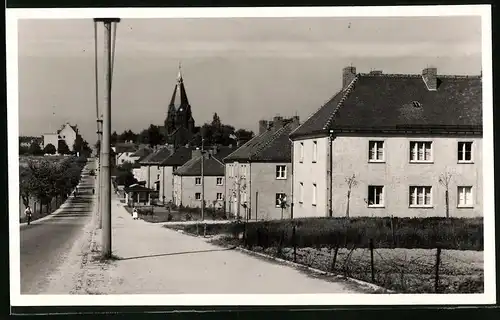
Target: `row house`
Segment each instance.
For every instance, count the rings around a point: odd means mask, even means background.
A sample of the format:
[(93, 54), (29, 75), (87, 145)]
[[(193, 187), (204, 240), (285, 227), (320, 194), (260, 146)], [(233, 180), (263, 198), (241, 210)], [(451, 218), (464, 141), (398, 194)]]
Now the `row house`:
[(161, 173), (161, 163), (166, 159), (173, 154), (172, 148), (166, 146), (162, 146), (138, 162), (140, 165), (140, 182), (145, 182), (145, 187), (152, 189), (160, 193)]
[(238, 217), (245, 217), (256, 220), (271, 219), (290, 218), (290, 205), (281, 210), (281, 201), (286, 202), (290, 200), (292, 185), (291, 150), (291, 143), (288, 135), (299, 126), (299, 118), (284, 119), (280, 117), (274, 117), (273, 121), (260, 120), (259, 125), (259, 134), (244, 144), (224, 159), (226, 184), (226, 211)]
[[(190, 207), (201, 207), (203, 198), (205, 202), (205, 207), (211, 207), (219, 209), (224, 207), (225, 191), (225, 168), (222, 159), (234, 150), (230, 147), (213, 147), (203, 152), (199, 149), (192, 150), (192, 158), (174, 172), (174, 204)], [(203, 176), (202, 173), (202, 165), (203, 167)]]
[(182, 166), (192, 158), (192, 154), (193, 148), (187, 146), (183, 146), (177, 148), (171, 155), (167, 157), (159, 164), (160, 176), (160, 180), (159, 197), (161, 201), (165, 204), (170, 202), (174, 203), (174, 173), (178, 168)]
[(356, 67), (343, 68), (343, 88), (291, 134), (290, 138), (293, 142), (293, 217), (350, 216), (387, 216), (420, 217), (441, 216), (462, 217), (481, 216), (483, 212), (482, 143), (482, 85), (481, 76), (461, 76), (437, 75), (437, 68), (426, 68), (419, 74), (384, 74), (379, 71), (367, 73), (356, 73)]

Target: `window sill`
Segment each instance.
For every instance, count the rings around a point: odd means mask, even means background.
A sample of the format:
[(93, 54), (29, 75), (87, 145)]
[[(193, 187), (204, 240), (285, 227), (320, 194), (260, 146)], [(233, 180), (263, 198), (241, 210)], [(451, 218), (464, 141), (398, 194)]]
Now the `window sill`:
[(423, 205), (421, 206), (409, 206), (410, 209), (432, 209), (435, 208), (431, 205), (428, 205), (428, 206)]
[(435, 162), (433, 161), (409, 161), (410, 164), (432, 164)]
[(276, 180), (287, 180), (287, 178), (286, 177), (282, 178), (280, 177), (276, 177)]
[(368, 208), (385, 208), (385, 205), (368, 205)]
[(456, 209), (472, 209), (475, 207), (472, 205), (460, 205), (456, 207), (458, 208)]
[(470, 160), (472, 161), (462, 161), (460, 160), (456, 163), (461, 164), (474, 164), (474, 161)]
[(223, 184), (218, 184), (215, 186), (223, 186)]
[(385, 160), (368, 160), (368, 163), (385, 163)]

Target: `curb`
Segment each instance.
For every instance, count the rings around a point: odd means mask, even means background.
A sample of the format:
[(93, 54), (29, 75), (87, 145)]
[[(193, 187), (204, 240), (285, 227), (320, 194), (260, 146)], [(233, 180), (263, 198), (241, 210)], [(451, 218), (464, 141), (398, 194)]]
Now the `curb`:
[(353, 278), (343, 276), (329, 272), (306, 266), (301, 264), (275, 257), (265, 254), (253, 251), (238, 246), (234, 249), (237, 249), (244, 253), (251, 255), (257, 256), (278, 262), (301, 269), (305, 269), (314, 273), (335, 278), (340, 280), (344, 280), (350, 281), (374, 291), (383, 291), (383, 293), (397, 293), (393, 291), (379, 286), (374, 284)]

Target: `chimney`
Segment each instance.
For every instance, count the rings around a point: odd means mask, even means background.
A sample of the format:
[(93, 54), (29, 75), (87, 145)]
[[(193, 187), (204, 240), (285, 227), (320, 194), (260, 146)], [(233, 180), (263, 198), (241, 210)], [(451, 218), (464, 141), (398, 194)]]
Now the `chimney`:
[(261, 134), (267, 130), (268, 129), (268, 125), (269, 125), (267, 120), (260, 120), (259, 123), (259, 134)]
[(200, 149), (196, 149), (192, 150), (192, 156), (191, 158), (193, 159), (201, 156), (202, 154)]
[(356, 69), (357, 68), (351, 66), (343, 68), (343, 88), (345, 88), (353, 81), (356, 76)]
[(431, 67), (429, 68), (425, 68), (422, 72), (422, 78), (428, 89), (428, 90), (433, 91), (437, 90), (437, 68)]
[(300, 125), (300, 121), (299, 116), (296, 116), (292, 117), (292, 124), (294, 128), (296, 128)]
[(279, 116), (275, 116), (273, 119), (273, 127), (277, 129), (283, 127), (283, 117)]

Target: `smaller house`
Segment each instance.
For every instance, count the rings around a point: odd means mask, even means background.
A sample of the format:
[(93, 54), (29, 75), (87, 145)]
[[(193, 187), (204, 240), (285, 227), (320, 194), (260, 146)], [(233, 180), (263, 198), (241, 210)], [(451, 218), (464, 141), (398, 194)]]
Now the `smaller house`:
[(58, 150), (59, 145), (64, 141), (72, 152), (73, 150), (73, 146), (76, 139), (79, 134), (79, 131), (76, 125), (72, 125), (69, 123), (67, 123), (62, 126), (60, 130), (58, 130), (54, 133), (49, 133), (42, 135), (43, 141), (43, 148), (49, 144), (54, 145)]
[[(205, 202), (205, 207), (210, 208), (224, 209), (225, 189), (225, 168), (222, 159), (234, 150), (229, 147), (213, 147), (202, 152), (200, 149), (192, 150), (192, 158), (174, 172), (174, 204), (190, 207), (201, 207), (203, 199)], [(203, 168), (203, 177), (202, 174), (202, 166)]]
[(145, 181), (146, 177), (144, 176), (143, 178), (142, 174), (142, 170), (140, 166), (139, 162), (144, 159), (152, 153), (154, 151), (147, 147), (143, 146), (139, 146), (138, 150), (132, 154), (131, 153), (130, 157), (137, 158), (134, 163), (138, 166), (133, 168), (132, 172), (135, 178), (139, 181)]
[(115, 160), (116, 166), (122, 165), (123, 164), (127, 162), (134, 163), (140, 158), (140, 157), (136, 155), (134, 157), (134, 155), (138, 149), (137, 145), (136, 145), (132, 143), (117, 143), (112, 148), (113, 151), (115, 156)]
[(125, 202), (129, 207), (150, 205), (151, 201), (151, 194), (155, 191), (151, 189), (144, 186), (140, 184), (134, 184), (127, 187), (122, 190), (125, 192)]
[(289, 205), (282, 209), (282, 201), (289, 203), (292, 191), (292, 145), (288, 135), (300, 125), (298, 116), (288, 119), (277, 116), (272, 121), (260, 120), (259, 125), (259, 134), (244, 144), (224, 159), (226, 168), (225, 175), (227, 183), (226, 192), (226, 210), (239, 217), (246, 216), (250, 219), (261, 220), (287, 218), (291, 217), (291, 209)]
[(194, 148), (187, 146), (176, 148), (170, 156), (163, 160), (160, 164), (160, 188), (159, 197), (162, 201), (164, 205), (170, 202), (174, 202), (174, 177), (173, 173), (180, 167), (182, 166), (192, 158), (192, 152)]
[(161, 146), (153, 152), (138, 162), (140, 164), (142, 181), (146, 182), (146, 186), (153, 189), (159, 193), (160, 189), (160, 166), (162, 162), (173, 154), (173, 149), (169, 146)]

